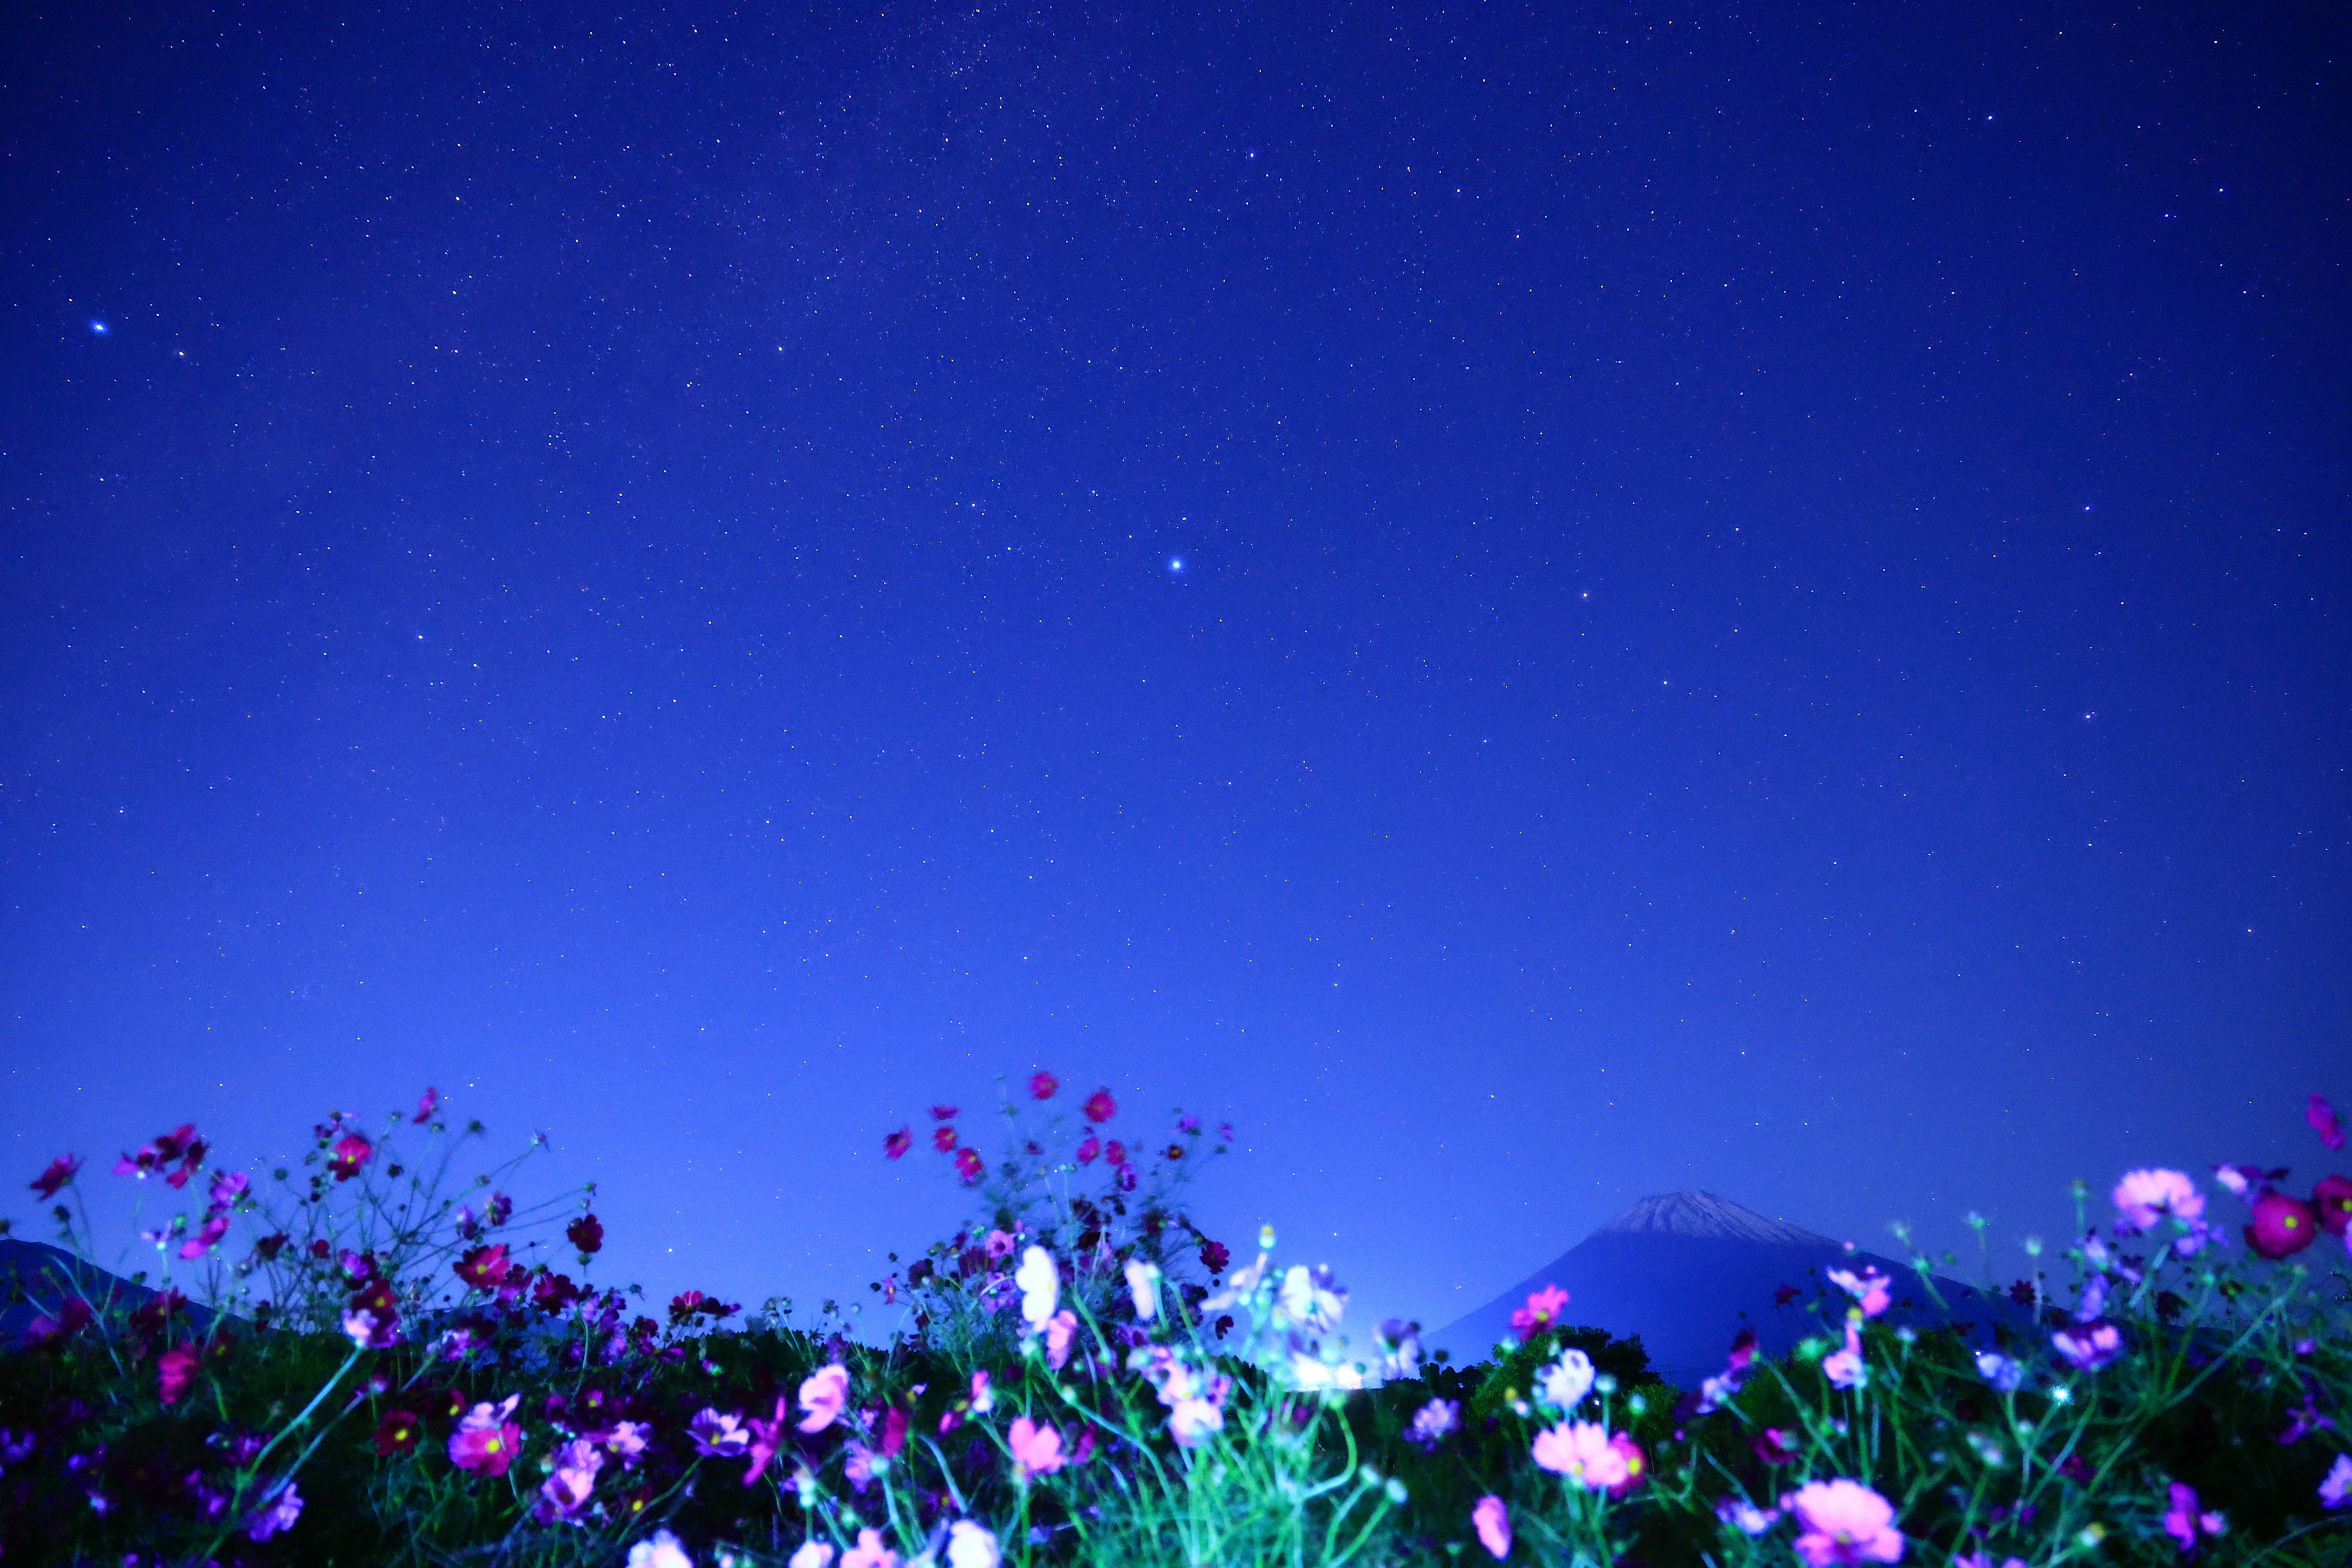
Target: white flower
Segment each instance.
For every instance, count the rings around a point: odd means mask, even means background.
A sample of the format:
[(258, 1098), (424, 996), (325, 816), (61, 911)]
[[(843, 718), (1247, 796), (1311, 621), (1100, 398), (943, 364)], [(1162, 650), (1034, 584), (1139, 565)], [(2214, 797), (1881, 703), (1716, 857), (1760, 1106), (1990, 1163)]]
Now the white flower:
[(835, 1554), (835, 1548), (829, 1543), (809, 1541), (795, 1551), (788, 1561), (787, 1568), (828, 1568)]
[(1263, 1252), (1255, 1261), (1229, 1274), (1223, 1289), (1201, 1302), (1201, 1309), (1203, 1313), (1220, 1312), (1247, 1301), (1265, 1277), (1270, 1266), (1270, 1255)]
[(1542, 1403), (1564, 1412), (1571, 1411), (1592, 1388), (1596, 1373), (1588, 1355), (1580, 1350), (1571, 1348), (1564, 1351), (1556, 1363), (1545, 1368), (1538, 1380), (1538, 1394)]
[(1293, 1384), (1302, 1391), (1335, 1390), (1351, 1392), (1360, 1390), (1363, 1386), (1361, 1370), (1351, 1363), (1329, 1364), (1312, 1355), (1300, 1352), (1294, 1355), (1291, 1370)]
[(1055, 1316), (1058, 1304), (1058, 1272), (1052, 1256), (1043, 1247), (1032, 1246), (1024, 1251), (1022, 1261), (1014, 1275), (1014, 1281), (1022, 1292), (1022, 1313), (1032, 1331), (1042, 1328)]
[(626, 1560), (626, 1568), (693, 1568), (693, 1560), (669, 1531), (662, 1530), (652, 1538), (632, 1547)]
[(982, 1527), (967, 1520), (959, 1520), (950, 1528), (946, 1552), (950, 1568), (997, 1568), (1001, 1562), (1001, 1552), (996, 1537)]
[(1159, 1283), (1161, 1276), (1157, 1266), (1139, 1259), (1129, 1259), (1125, 1266), (1125, 1275), (1138, 1319), (1148, 1322), (1158, 1315), (1160, 1301)]
[(1318, 1331), (1328, 1331), (1337, 1327), (1345, 1309), (1348, 1295), (1334, 1285), (1328, 1267), (1311, 1270), (1301, 1264), (1286, 1270), (1278, 1295), (1279, 1307), (1297, 1324)]

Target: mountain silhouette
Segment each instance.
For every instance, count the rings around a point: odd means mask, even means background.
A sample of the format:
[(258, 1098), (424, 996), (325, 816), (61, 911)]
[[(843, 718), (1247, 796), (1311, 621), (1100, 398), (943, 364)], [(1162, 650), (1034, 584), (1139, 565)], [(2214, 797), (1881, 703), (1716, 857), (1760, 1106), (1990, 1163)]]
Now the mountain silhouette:
[[(1823, 1331), (1825, 1320), (1813, 1305), (1824, 1289), (1832, 1295), (1830, 1323), (1841, 1318), (1847, 1297), (1827, 1279), (1827, 1268), (1877, 1268), (1889, 1277), (1895, 1302), (1882, 1321), (1924, 1328), (1952, 1321), (1984, 1331), (1996, 1321), (2022, 1328), (2031, 1313), (2007, 1300), (1939, 1277), (1933, 1281), (1946, 1306), (1940, 1310), (1911, 1265), (1858, 1249), (1780, 1219), (1769, 1218), (1714, 1193), (1686, 1191), (1646, 1196), (1541, 1269), (1433, 1334), (1425, 1342), (1463, 1364), (1489, 1359), (1497, 1341), (1513, 1336), (1510, 1314), (1547, 1284), (1557, 1284), (1570, 1293), (1563, 1322), (1600, 1328), (1619, 1338), (1639, 1336), (1657, 1372), (1685, 1389), (1721, 1370), (1733, 1338), (1744, 1328), (1753, 1330), (1764, 1354), (1785, 1354), (1802, 1337)], [(1799, 1294), (1785, 1305), (1775, 1300), (1786, 1286)]]
[[(18, 1347), (38, 1317), (56, 1317), (68, 1298), (79, 1298), (101, 1317), (135, 1310), (157, 1295), (155, 1289), (122, 1279), (60, 1247), (0, 1237), (0, 1350)], [(182, 1310), (191, 1328), (202, 1331), (214, 1319), (212, 1310), (193, 1303)]]

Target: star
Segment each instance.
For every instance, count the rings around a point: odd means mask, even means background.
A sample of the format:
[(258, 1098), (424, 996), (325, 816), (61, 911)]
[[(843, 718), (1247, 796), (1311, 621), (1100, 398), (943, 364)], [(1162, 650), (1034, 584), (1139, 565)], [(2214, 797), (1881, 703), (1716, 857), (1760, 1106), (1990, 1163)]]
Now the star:
[(1186, 563), (1181, 556), (1175, 556), (1170, 558), (1167, 563), (1167, 570), (1172, 574), (1181, 574), (1186, 569)]
[(108, 335), (110, 330), (110, 324), (102, 319), (91, 318), (88, 322), (89, 329), (93, 335), (101, 336)]

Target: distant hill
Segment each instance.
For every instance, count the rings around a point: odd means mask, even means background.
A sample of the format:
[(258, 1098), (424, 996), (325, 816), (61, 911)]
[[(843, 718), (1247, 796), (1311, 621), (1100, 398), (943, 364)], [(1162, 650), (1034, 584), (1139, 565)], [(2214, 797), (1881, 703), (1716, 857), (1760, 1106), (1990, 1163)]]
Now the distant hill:
[[(57, 1247), (0, 1237), (0, 1349), (16, 1349), (37, 1317), (56, 1314), (66, 1299), (78, 1296), (101, 1312), (110, 1307), (124, 1310), (134, 1310), (155, 1296), (154, 1289), (132, 1283)], [(192, 1304), (186, 1310), (192, 1326), (200, 1329), (213, 1321), (211, 1310)]]
[[(1511, 1335), (1510, 1315), (1534, 1291), (1554, 1282), (1570, 1293), (1564, 1321), (1601, 1328), (1620, 1338), (1638, 1335), (1659, 1373), (1685, 1389), (1720, 1370), (1730, 1343), (1743, 1327), (1753, 1329), (1765, 1353), (1782, 1354), (1823, 1322), (1811, 1305), (1824, 1287), (1844, 1300), (1826, 1278), (1825, 1269), (1876, 1268), (1890, 1277), (1895, 1303), (1884, 1321), (1926, 1327), (1945, 1321), (1909, 1264), (1858, 1250), (1783, 1220), (1769, 1218), (1717, 1194), (1685, 1191), (1645, 1197), (1544, 1268), (1426, 1339), (1432, 1348), (1446, 1348), (1460, 1363), (1486, 1360), (1497, 1341)], [(1949, 1319), (1985, 1329), (1995, 1321), (2027, 1327), (2030, 1311), (1938, 1276), (1936, 1285), (1952, 1309)], [(1792, 1303), (1776, 1306), (1776, 1292), (1785, 1285), (1801, 1292)]]

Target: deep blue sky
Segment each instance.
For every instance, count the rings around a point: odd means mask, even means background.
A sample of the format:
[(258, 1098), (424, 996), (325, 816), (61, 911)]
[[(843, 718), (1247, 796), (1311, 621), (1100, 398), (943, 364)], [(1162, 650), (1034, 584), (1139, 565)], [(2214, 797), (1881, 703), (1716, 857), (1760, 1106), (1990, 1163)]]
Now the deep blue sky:
[(62, 7), (16, 16), (0, 49), (0, 1152), (27, 1177), (65, 1148), (99, 1160), (192, 1118), (235, 1160), (277, 1160), (330, 1105), (383, 1111), (435, 1082), (508, 1143), (551, 1130), (541, 1181), (599, 1180), (614, 1273), (662, 1290), (846, 1295), (957, 1212), (942, 1161), (879, 1159), (886, 1131), (1036, 1065), (1117, 1090), (1139, 1125), (1176, 1103), (1243, 1129), (1200, 1207), (1236, 1243), (1265, 1217), (1384, 1310), (1446, 1321), (1649, 1193), (1694, 1185), (1866, 1243), (1900, 1217), (1944, 1246), (1973, 1205), (2014, 1236), (2064, 1224), (2066, 1183), (2140, 1163), (2310, 1158), (2302, 1097), (2347, 1083), (2347, 23), (2335, 6), (1930, 6), (1037, 7), (984, 4), (774, 17), (698, 6)]

